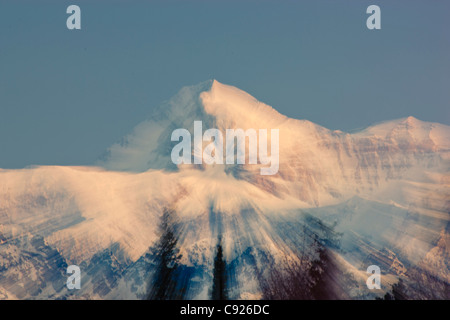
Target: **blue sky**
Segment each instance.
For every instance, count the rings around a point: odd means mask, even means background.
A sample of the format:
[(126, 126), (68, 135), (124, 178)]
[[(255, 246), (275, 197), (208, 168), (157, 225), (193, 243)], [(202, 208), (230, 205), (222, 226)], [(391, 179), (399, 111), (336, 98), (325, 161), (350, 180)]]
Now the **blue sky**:
[[(20, 1), (2, 0), (0, 4), (0, 168), (20, 168), (30, 165), (92, 165), (106, 148), (118, 140), (149, 115), (152, 109), (175, 94), (182, 87), (214, 78), (223, 83), (237, 86), (290, 117), (310, 120), (331, 129), (349, 131), (382, 121), (411, 115), (423, 120), (450, 124), (450, 87), (450, 1), (192, 1)], [(80, 5), (82, 13), (82, 30), (72, 32), (66, 28), (66, 7), (71, 4)], [(366, 9), (371, 3), (381, 6), (382, 30), (371, 31), (366, 28)]]

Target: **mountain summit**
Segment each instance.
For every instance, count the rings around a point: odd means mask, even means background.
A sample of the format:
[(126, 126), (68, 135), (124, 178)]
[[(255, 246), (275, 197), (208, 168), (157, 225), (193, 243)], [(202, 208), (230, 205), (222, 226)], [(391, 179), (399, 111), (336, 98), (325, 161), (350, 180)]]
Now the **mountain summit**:
[(115, 144), (109, 148), (99, 165), (112, 170), (118, 170), (140, 172), (150, 169), (174, 169), (170, 160), (171, 133), (176, 128), (187, 128), (193, 136), (194, 121), (202, 121), (205, 127), (222, 129), (275, 128), (288, 119), (270, 107), (260, 102), (245, 92), (237, 88), (223, 84), (215, 80), (210, 80), (197, 85), (183, 88), (172, 98), (155, 110), (149, 119), (136, 126), (131, 134), (127, 136), (119, 143)]
[[(67, 299), (208, 299), (216, 297), (235, 299), (368, 299), (381, 298), (448, 299), (450, 279), (449, 271), (450, 169), (450, 127), (436, 123), (424, 122), (412, 117), (384, 122), (352, 134), (329, 130), (306, 120), (291, 119), (239, 89), (213, 80), (183, 89), (154, 112), (149, 119), (137, 125), (131, 134), (109, 148), (104, 158), (94, 167), (45, 166), (18, 170), (0, 170), (0, 299), (62, 298)], [(194, 136), (194, 121), (202, 121), (204, 129), (279, 129), (279, 171), (273, 176), (260, 175), (260, 164), (175, 165), (171, 160), (171, 134), (175, 129), (185, 128)], [(82, 273), (82, 289), (71, 291), (66, 287), (67, 265), (78, 264)], [(368, 290), (366, 268), (371, 265), (379, 266), (382, 273), (382, 290)]]
[(450, 145), (450, 127), (435, 123), (423, 122), (412, 117), (385, 122), (352, 134), (329, 130), (306, 120), (290, 119), (240, 89), (219, 82), (214, 79), (194, 86), (186, 87), (155, 111), (149, 119), (141, 123), (122, 142), (112, 145), (99, 165), (109, 170), (139, 172), (155, 169), (174, 171), (181, 170), (171, 162), (170, 154), (174, 144), (171, 140), (171, 133), (178, 128), (185, 128), (194, 136), (194, 121), (202, 121), (204, 130), (211, 128), (217, 128), (225, 134), (226, 129), (279, 129), (279, 154), (280, 168), (277, 176), (261, 178), (257, 175), (261, 166), (243, 165), (222, 165), (222, 171), (274, 194), (285, 197), (293, 197), (305, 202), (306, 206), (319, 206), (339, 202), (356, 194), (367, 195), (392, 180), (397, 180), (422, 171), (423, 167), (448, 166)]

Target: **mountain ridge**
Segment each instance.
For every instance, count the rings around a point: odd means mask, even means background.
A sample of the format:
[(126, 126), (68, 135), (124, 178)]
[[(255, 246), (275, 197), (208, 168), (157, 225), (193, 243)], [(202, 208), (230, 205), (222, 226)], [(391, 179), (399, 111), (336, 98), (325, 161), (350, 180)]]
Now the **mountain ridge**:
[[(323, 284), (320, 279), (308, 278), (312, 267), (327, 270), (339, 287), (328, 288), (334, 297), (362, 299), (382, 296), (401, 278), (407, 283), (409, 296), (420, 291), (421, 297), (434, 297), (427, 287), (436, 288), (441, 299), (448, 287), (448, 227), (450, 218), (450, 167), (448, 126), (425, 122), (409, 117), (369, 127), (366, 131), (354, 134), (334, 132), (306, 120), (290, 119), (239, 89), (211, 80), (195, 86), (184, 88), (173, 98), (162, 105), (152, 118), (138, 125), (123, 144), (115, 144), (110, 149), (110, 157), (91, 167), (40, 166), (15, 170), (0, 169), (0, 296), (23, 299), (48, 298), (144, 298), (149, 296), (148, 290), (157, 284), (162, 271), (168, 272), (158, 257), (169, 255), (177, 258), (173, 263), (179, 270), (171, 276), (177, 287), (188, 283), (183, 299), (207, 299), (215, 276), (213, 271), (218, 252), (223, 266), (231, 276), (227, 282), (229, 298), (260, 297), (280, 297), (269, 279), (280, 278), (282, 286), (296, 281), (285, 273), (300, 274), (314, 285)], [(170, 135), (175, 128), (185, 128), (192, 132), (193, 120), (202, 120), (205, 127), (219, 129), (279, 126), (280, 132), (280, 170), (275, 176), (260, 176), (258, 165), (174, 165), (170, 159)], [(379, 294), (365, 288), (364, 274), (369, 262), (383, 267), (386, 286)], [(76, 263), (84, 270), (82, 291), (72, 293), (65, 288), (65, 266)], [(167, 247), (164, 238), (177, 248), (174, 252), (160, 252)], [(421, 273), (429, 276), (424, 284), (416, 275)]]

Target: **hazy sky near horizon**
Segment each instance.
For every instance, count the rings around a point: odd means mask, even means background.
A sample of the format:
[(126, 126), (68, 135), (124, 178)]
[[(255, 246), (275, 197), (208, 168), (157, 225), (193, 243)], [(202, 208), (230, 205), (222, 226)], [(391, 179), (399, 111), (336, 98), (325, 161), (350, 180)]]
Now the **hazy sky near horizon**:
[[(181, 87), (212, 79), (240, 88), (289, 117), (309, 120), (331, 129), (349, 131), (382, 121), (411, 115), (423, 120), (450, 124), (450, 1), (362, 1), (358, 0), (312, 1), (199, 1), (23, 1), (1, 0), (0, 5), (0, 168), (20, 168), (30, 165), (91, 165), (112, 144), (130, 132), (135, 125), (146, 119), (153, 109), (174, 95)], [(66, 25), (66, 7), (74, 3), (81, 7), (81, 30), (67, 30)], [(366, 7), (374, 3), (381, 7), (381, 30), (367, 30), (366, 25)]]

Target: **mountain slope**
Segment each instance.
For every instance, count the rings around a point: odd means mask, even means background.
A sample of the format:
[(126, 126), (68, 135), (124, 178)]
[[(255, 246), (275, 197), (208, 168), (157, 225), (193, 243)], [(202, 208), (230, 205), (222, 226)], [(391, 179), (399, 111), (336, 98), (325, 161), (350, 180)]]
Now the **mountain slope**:
[[(140, 124), (120, 143), (112, 145), (96, 167), (38, 167), (19, 170), (0, 170), (0, 298), (41, 298), (138, 299), (158, 296), (166, 298), (211, 298), (216, 276), (217, 260), (226, 272), (226, 296), (233, 299), (256, 298), (292, 298), (355, 299), (381, 297), (401, 278), (405, 280), (404, 295), (411, 298), (445, 298), (449, 283), (448, 237), (450, 210), (450, 127), (409, 117), (386, 122), (352, 134), (327, 129), (305, 120), (290, 119), (241, 90), (212, 80), (183, 89)], [(195, 120), (202, 120), (204, 129), (217, 127), (225, 137), (226, 129), (279, 129), (279, 172), (272, 176), (260, 175), (260, 164), (173, 165), (170, 156), (172, 147), (171, 134), (174, 129), (186, 128), (193, 137)], [(383, 273), (383, 290), (375, 292), (365, 287), (366, 269), (369, 264), (379, 264)], [(79, 265), (82, 271), (82, 289), (70, 291), (65, 287), (66, 269), (69, 264)], [(430, 276), (424, 280), (417, 280), (420, 271)], [(161, 287), (173, 288), (166, 292)]]

